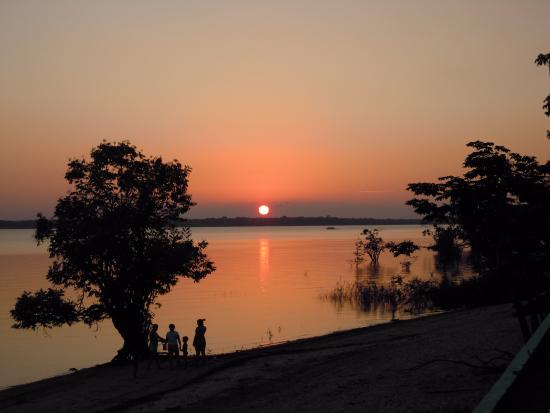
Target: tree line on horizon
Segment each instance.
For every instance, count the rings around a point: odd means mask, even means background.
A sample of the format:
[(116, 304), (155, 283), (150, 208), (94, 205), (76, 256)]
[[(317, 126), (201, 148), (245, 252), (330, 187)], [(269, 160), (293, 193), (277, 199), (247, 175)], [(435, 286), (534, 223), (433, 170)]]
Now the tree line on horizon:
[[(421, 219), (407, 218), (347, 218), (327, 216), (309, 217), (302, 216), (290, 217), (285, 216), (277, 217), (225, 217), (193, 218), (188, 218), (174, 223), (177, 227), (181, 226), (198, 227), (246, 226), (318, 226), (341, 225), (415, 225), (421, 223)], [(37, 219), (31, 220), (0, 220), (0, 229), (36, 229)]]

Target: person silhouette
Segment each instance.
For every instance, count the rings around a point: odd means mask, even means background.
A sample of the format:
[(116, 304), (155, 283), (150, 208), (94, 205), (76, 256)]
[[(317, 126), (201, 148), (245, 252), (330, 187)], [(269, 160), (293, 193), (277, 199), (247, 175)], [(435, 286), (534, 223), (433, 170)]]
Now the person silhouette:
[(173, 367), (173, 359), (176, 358), (176, 364), (179, 365), (179, 361), (178, 359), (179, 353), (179, 349), (181, 345), (181, 341), (179, 333), (175, 329), (175, 325), (170, 323), (169, 327), (169, 331), (166, 335), (166, 341), (169, 360), (170, 369), (174, 368)]
[(153, 361), (154, 360), (160, 370), (161, 368), (158, 355), (158, 342), (166, 342), (163, 338), (159, 336), (158, 331), (158, 324), (154, 324), (151, 326), (151, 330), (149, 334), (149, 347), (148, 345), (149, 353), (149, 361), (148, 365), (147, 370), (149, 370)]
[(188, 338), (187, 336), (183, 336), (182, 339), (182, 343), (181, 347), (182, 355), (184, 358), (188, 356)]
[(204, 325), (205, 319), (197, 319), (197, 326), (195, 330), (195, 335), (193, 341), (193, 345), (195, 349), (197, 360), (205, 358), (206, 343), (205, 334), (207, 329)]
[(183, 336), (182, 339), (181, 349), (183, 361), (184, 363), (184, 367), (187, 367), (188, 351), (188, 338), (187, 336)]

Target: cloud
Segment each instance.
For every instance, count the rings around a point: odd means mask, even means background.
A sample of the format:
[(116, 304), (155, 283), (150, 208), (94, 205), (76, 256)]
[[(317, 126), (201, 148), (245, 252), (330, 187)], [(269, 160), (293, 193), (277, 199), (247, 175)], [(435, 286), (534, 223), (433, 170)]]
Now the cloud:
[(357, 192), (362, 193), (383, 193), (396, 192), (393, 190), (360, 190)]

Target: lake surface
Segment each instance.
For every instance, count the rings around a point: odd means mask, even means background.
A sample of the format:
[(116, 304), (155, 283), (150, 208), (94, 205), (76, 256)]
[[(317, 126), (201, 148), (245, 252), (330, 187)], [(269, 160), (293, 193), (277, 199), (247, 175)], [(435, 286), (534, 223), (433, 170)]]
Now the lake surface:
[[(155, 322), (160, 325), (160, 333), (165, 334), (169, 323), (174, 323), (180, 334), (192, 337), (197, 318), (205, 318), (207, 329), (207, 352), (213, 354), (226, 352), (293, 339), (319, 335), (335, 331), (387, 322), (392, 315), (379, 309), (368, 314), (348, 305), (336, 306), (320, 297), (340, 283), (363, 279), (385, 281), (402, 270), (399, 261), (386, 252), (381, 256), (379, 269), (373, 272), (366, 263), (357, 271), (351, 263), (354, 243), (364, 226), (342, 226), (332, 230), (321, 227), (260, 227), (194, 228), (192, 232), (195, 241), (204, 239), (209, 242), (208, 253), (218, 270), (198, 284), (183, 278), (169, 295), (160, 298), (162, 307), (155, 311)], [(123, 342), (109, 320), (96, 328), (77, 325), (50, 330), (29, 331), (12, 329), (9, 311), (22, 291), (48, 287), (45, 275), (50, 261), (45, 246), (36, 246), (32, 230), (0, 230), (0, 366), (0, 388), (69, 372), (69, 368), (82, 368), (109, 361)], [(431, 240), (422, 236), (423, 226), (378, 226), (385, 241), (410, 239), (421, 245), (428, 245)], [(432, 252), (423, 248), (418, 252), (408, 277), (418, 276), (424, 278), (439, 275)], [(400, 318), (411, 317), (405, 313)]]

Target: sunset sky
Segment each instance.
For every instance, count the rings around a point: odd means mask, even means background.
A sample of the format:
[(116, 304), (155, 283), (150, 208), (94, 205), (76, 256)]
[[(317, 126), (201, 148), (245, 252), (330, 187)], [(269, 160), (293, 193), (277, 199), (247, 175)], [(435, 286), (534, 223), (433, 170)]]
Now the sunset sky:
[(190, 216), (256, 216), (258, 204), (269, 204), (273, 216), (326, 215), (353, 217), (411, 217), (414, 213), (402, 203), (410, 196), (404, 189), (408, 183), (459, 173), (468, 140), (487, 139), (521, 152), (548, 159), (549, 145), (544, 133), (550, 126), (540, 106), (550, 90), (548, 71), (533, 64), (537, 53), (550, 53), (550, 0), (532, 1), (366, 1), (160, 1), (40, 1), (0, 1), (0, 219), (30, 219), (39, 211), (50, 214), (58, 197), (68, 189), (63, 178), (68, 158), (84, 156), (102, 140), (128, 139), (149, 155), (159, 155), (168, 160), (175, 158), (193, 167), (190, 190), (197, 204)]

